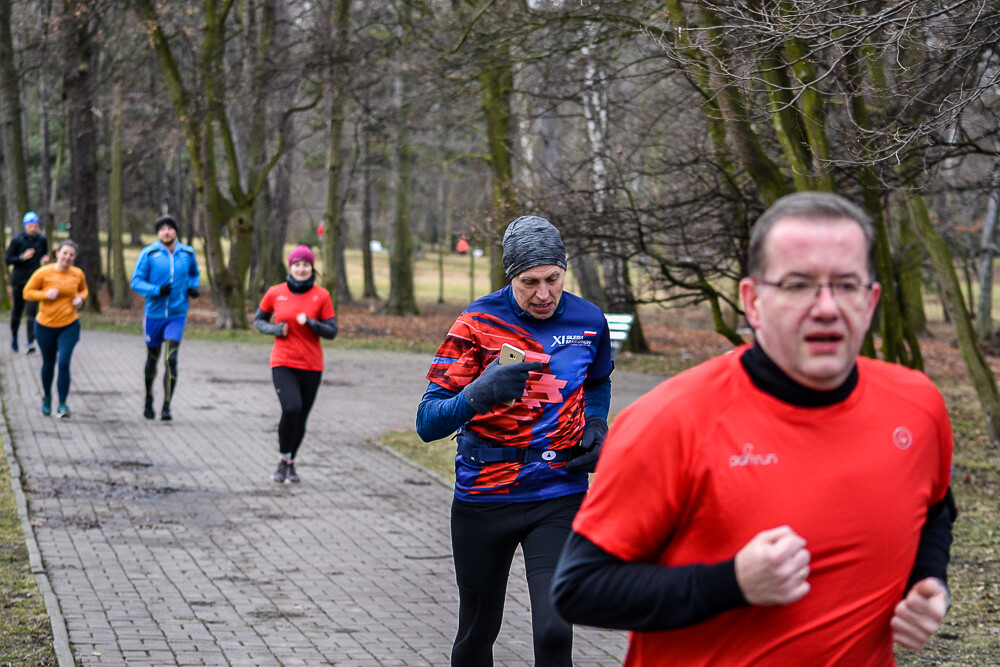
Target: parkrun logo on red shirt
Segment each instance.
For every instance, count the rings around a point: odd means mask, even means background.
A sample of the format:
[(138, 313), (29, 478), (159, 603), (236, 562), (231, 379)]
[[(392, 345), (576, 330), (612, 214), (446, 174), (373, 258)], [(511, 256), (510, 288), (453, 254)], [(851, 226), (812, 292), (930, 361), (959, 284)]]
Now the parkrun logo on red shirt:
[(553, 346), (591, 346), (597, 335), (597, 331), (588, 331), (578, 334), (553, 335)]
[(729, 461), (730, 468), (752, 466), (765, 466), (779, 463), (777, 454), (771, 453), (765, 455), (754, 453), (754, 445), (750, 443), (743, 444), (742, 453), (730, 456)]

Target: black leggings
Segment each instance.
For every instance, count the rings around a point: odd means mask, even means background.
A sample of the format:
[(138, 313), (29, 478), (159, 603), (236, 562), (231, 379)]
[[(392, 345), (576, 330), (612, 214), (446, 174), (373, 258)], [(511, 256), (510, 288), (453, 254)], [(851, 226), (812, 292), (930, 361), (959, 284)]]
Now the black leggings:
[(549, 589), (557, 562), (584, 494), (576, 494), (543, 501), (507, 503), (472, 503), (454, 499), (452, 507), (451, 522), (452, 542), (459, 594), (459, 626), (452, 652), (451, 663), (453, 667), (491, 667), (493, 663), (493, 646), (501, 627), (509, 571), (517, 546), (521, 545), (524, 555), (530, 600), (535, 665), (557, 667), (572, 666), (572, 626), (556, 614)]
[[(165, 366), (163, 381), (165, 403), (170, 403), (177, 382), (177, 361), (180, 342), (166, 339), (167, 355)], [(146, 400), (152, 400), (152, 389), (157, 371), (157, 365), (161, 352), (161, 346), (147, 347), (147, 357), (144, 370)]]
[(322, 371), (315, 371), (280, 366), (272, 368), (272, 377), (282, 410), (278, 429), (279, 453), (293, 460), (305, 435), (307, 420), (322, 379)]
[(35, 340), (35, 320), (38, 310), (38, 301), (26, 301), (23, 297), (23, 285), (12, 285), (12, 297), (13, 303), (10, 318), (10, 322), (12, 339), (16, 340), (18, 334), (22, 313), (25, 315), (27, 340), (29, 344)]

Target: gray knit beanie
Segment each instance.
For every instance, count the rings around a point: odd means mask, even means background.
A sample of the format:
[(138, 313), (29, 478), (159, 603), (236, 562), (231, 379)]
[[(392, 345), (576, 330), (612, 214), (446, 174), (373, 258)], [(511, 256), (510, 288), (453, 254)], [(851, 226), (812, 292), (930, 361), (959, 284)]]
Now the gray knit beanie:
[(502, 242), (503, 254), (503, 266), (506, 278), (510, 280), (525, 270), (542, 265), (554, 265), (565, 269), (567, 265), (565, 248), (559, 230), (545, 219), (532, 215), (519, 217), (511, 222), (506, 229)]

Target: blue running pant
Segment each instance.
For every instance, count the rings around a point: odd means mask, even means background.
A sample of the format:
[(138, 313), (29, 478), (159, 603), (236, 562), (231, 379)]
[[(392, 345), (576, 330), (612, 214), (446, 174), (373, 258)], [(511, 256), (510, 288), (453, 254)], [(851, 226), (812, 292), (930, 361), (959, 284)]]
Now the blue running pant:
[(35, 337), (42, 357), (41, 376), (42, 385), (45, 396), (51, 396), (51, 389), (56, 367), (58, 365), (58, 376), (57, 385), (58, 401), (60, 405), (65, 404), (69, 391), (71, 379), (70, 366), (73, 351), (80, 338), (81, 327), (78, 319), (67, 326), (51, 328), (41, 324), (35, 320)]

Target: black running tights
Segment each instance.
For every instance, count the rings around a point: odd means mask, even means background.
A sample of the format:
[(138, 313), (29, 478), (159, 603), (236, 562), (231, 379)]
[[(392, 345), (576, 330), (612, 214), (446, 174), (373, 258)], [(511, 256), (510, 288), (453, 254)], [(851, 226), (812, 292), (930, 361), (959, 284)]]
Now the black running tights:
[(500, 631), (509, 572), (516, 548), (520, 544), (524, 554), (531, 609), (534, 656), (534, 664), (547, 667), (572, 667), (572, 626), (557, 615), (552, 602), (550, 588), (557, 561), (570, 531), (573, 519), (583, 499), (583, 493), (535, 502), (475, 503), (453, 500), (451, 520), (452, 542), (459, 594), (459, 626), (452, 652), (452, 667), (493, 667), (493, 645)]
[(13, 340), (17, 339), (22, 313), (26, 316), (26, 327), (27, 341), (29, 344), (35, 340), (35, 320), (38, 310), (38, 301), (26, 301), (23, 297), (23, 285), (12, 285), (12, 306), (10, 318), (10, 323)]
[(313, 371), (280, 366), (272, 368), (272, 378), (282, 410), (278, 429), (279, 453), (293, 460), (305, 435), (307, 420), (321, 382), (322, 371)]
[[(165, 403), (170, 403), (177, 380), (177, 361), (180, 342), (168, 339), (165, 342), (167, 350), (163, 381)], [(146, 398), (152, 400), (152, 388), (157, 372), (157, 365), (161, 352), (161, 346), (147, 347), (147, 356), (144, 371)]]

